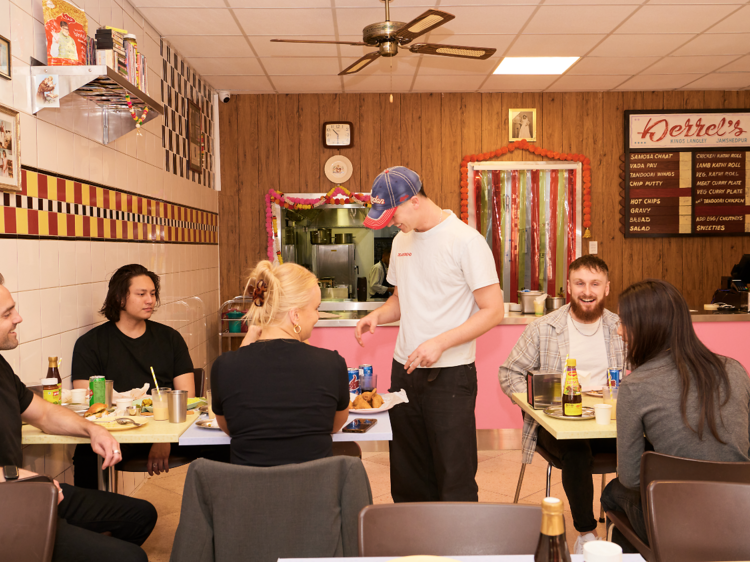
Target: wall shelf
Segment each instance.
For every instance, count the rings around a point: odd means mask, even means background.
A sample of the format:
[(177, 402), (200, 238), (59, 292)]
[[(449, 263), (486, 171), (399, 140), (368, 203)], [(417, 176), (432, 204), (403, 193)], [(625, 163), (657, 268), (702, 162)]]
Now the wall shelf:
[(33, 77), (41, 75), (58, 75), (59, 93), (60, 99), (74, 93), (95, 104), (102, 111), (103, 119), (102, 141), (105, 145), (136, 129), (135, 122), (130, 115), (126, 100), (126, 94), (130, 95), (131, 102), (139, 115), (146, 106), (150, 109), (143, 124), (154, 120), (163, 113), (162, 105), (137, 88), (125, 78), (112, 69), (104, 65), (93, 66), (49, 66), (31, 67), (32, 110), (35, 114), (45, 108), (37, 95)]

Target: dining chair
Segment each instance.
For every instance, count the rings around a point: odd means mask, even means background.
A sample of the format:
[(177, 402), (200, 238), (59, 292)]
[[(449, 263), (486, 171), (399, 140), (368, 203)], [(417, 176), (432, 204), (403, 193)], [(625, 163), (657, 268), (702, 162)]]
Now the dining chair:
[(359, 514), (359, 557), (426, 555), (446, 556), (453, 555), (523, 555), (534, 554), (538, 543), (541, 520), (541, 507), (535, 506), (492, 503), (458, 502), (421, 502), (415, 503), (382, 504), (365, 507)]
[(205, 372), (203, 368), (197, 368), (193, 369), (195, 390), (195, 396), (199, 397), (203, 397), (205, 393), (206, 387), (206, 379)]
[(57, 525), (57, 516), (58, 490), (45, 476), (46, 482), (39, 481), (29, 482), (20, 481), (0, 484), (0, 543), (2, 550), (1, 559), (16, 562), (50, 562), (53, 554)]
[[(663, 454), (647, 450), (641, 457), (640, 486), (641, 499), (647, 532), (649, 528), (649, 516), (647, 490), (650, 483), (656, 480), (682, 481), (686, 480), (732, 482), (750, 484), (750, 463), (740, 462), (720, 462), (689, 459)], [(652, 540), (649, 535), (649, 545), (642, 541), (633, 528), (626, 514), (621, 511), (607, 511), (606, 515), (609, 520), (617, 529), (638, 551), (644, 559), (650, 562), (654, 559), (654, 554), (650, 546)]]
[(744, 483), (699, 481), (671, 481), (657, 480), (649, 484), (647, 491), (649, 533), (655, 562), (677, 561), (684, 562), (750, 560), (750, 535), (747, 531), (747, 514), (750, 510), (750, 484)]

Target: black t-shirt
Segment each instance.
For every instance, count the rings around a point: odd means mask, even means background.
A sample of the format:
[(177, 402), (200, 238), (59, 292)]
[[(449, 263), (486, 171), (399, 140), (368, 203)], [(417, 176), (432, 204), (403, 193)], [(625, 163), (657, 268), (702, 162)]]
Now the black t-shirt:
[(346, 410), (350, 401), (346, 361), (336, 352), (315, 347), (293, 340), (269, 340), (257, 342), (220, 356), (213, 364), (212, 373), (213, 409), (216, 414), (225, 416), (231, 437), (231, 462), (237, 464), (255, 466), (274, 466), (304, 462), (332, 456), (331, 432), (336, 411)]
[(179, 332), (168, 326), (147, 320), (145, 333), (137, 338), (131, 338), (122, 333), (113, 322), (108, 322), (89, 331), (78, 339), (74, 348), (72, 363), (72, 380), (87, 380), (92, 376), (103, 376), (114, 381), (114, 391), (123, 392), (142, 387), (147, 382), (153, 387), (152, 366), (160, 387), (173, 388), (173, 378), (193, 371), (193, 364), (186, 344)]
[(23, 458), (21, 440), (21, 414), (28, 408), (33, 398), (33, 393), (21, 381), (4, 357), (0, 356), (0, 465), (14, 465), (21, 467), (23, 463)]

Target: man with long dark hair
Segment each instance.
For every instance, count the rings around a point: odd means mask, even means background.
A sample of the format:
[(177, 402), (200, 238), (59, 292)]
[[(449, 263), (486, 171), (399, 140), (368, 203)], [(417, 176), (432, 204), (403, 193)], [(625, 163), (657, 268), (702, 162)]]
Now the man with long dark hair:
[[(607, 369), (622, 369), (624, 365), (623, 343), (618, 333), (618, 316), (604, 308), (604, 300), (610, 289), (608, 267), (604, 261), (594, 255), (585, 255), (570, 263), (567, 287), (570, 303), (531, 323), (524, 332), (499, 371), (499, 378), (502, 389), (508, 395), (527, 391), (526, 373), (530, 371), (563, 373), (566, 357), (576, 359), (579, 376), (584, 390), (606, 386)], [(615, 452), (616, 439), (570, 440), (557, 440), (529, 416), (525, 416), (523, 432), (523, 463), (530, 465), (538, 442), (562, 461), (562, 481), (572, 513), (575, 528), (580, 533), (574, 548), (576, 554), (582, 554), (585, 542), (597, 539), (597, 522), (593, 510), (594, 489), (591, 470), (593, 454), (597, 452)]]
[[(602, 503), (607, 511), (624, 511), (640, 539), (648, 545), (640, 493), (640, 463), (648, 440), (656, 452), (685, 458), (727, 462), (745, 462), (749, 460), (750, 439), (748, 433), (750, 422), (750, 380), (746, 371), (736, 360), (714, 354), (700, 341), (695, 333), (687, 304), (677, 289), (666, 281), (646, 280), (631, 285), (620, 295), (619, 308), (621, 321), (620, 332), (627, 345), (627, 359), (632, 371), (621, 383), (617, 407), (618, 457), (618, 478), (610, 482), (602, 494)], [(626, 539), (616, 532), (612, 536), (627, 551), (636, 552)]]

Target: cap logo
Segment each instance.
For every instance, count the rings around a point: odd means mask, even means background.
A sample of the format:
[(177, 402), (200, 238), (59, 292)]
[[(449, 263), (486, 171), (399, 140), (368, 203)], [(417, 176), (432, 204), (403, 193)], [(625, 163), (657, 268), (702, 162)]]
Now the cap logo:
[(400, 203), (402, 203), (407, 200), (410, 199), (410, 195), (406, 194), (407, 195), (403, 195), (399, 200)]
[(376, 196), (371, 196), (371, 202), (375, 204), (385, 204), (385, 200)]

